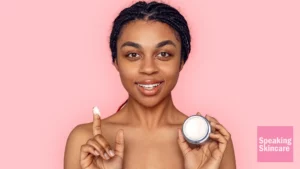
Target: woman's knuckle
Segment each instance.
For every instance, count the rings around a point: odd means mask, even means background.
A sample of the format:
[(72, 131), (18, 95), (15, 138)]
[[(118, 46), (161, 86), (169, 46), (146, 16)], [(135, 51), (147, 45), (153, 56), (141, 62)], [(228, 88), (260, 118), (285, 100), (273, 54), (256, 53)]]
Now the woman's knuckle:
[(102, 139), (104, 137), (100, 134), (96, 134), (98, 135), (94, 136), (95, 139)]
[(101, 146), (100, 145), (99, 150), (102, 152), (104, 152), (104, 148)]
[(104, 147), (104, 149), (110, 149), (110, 145), (109, 144), (105, 144)]
[(101, 130), (101, 126), (96, 126), (95, 125), (94, 130), (98, 130), (96, 131)]

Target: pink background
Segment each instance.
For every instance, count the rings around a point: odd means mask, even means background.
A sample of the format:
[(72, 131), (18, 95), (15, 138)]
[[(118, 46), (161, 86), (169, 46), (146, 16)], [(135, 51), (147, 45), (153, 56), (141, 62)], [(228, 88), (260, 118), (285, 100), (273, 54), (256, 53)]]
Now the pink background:
[[(234, 142), (238, 169), (280, 169), (285, 168), (298, 169), (300, 165), (299, 131), (300, 95), (300, 21), (300, 0), (230, 0), (222, 1), (194, 0), (164, 0), (179, 9), (189, 22), (192, 36), (192, 52), (173, 93), (175, 103), (179, 109), (189, 115), (199, 111), (216, 117), (231, 132)], [(63, 154), (66, 140), (69, 133), (77, 124), (90, 122), (92, 118), (92, 107), (98, 104), (105, 117), (115, 112), (117, 108), (126, 98), (126, 93), (121, 84), (117, 72), (111, 64), (111, 58), (108, 43), (112, 20), (122, 8), (132, 4), (132, 0), (111, 0), (107, 1), (97, 0), (82, 1), (78, 0), (25, 0), (1, 0), (0, 5), (0, 110), (1, 114), (0, 129), (1, 137), (0, 141), (1, 159), (0, 168), (63, 169)], [(294, 163), (257, 163), (257, 126), (271, 126), (294, 125)]]

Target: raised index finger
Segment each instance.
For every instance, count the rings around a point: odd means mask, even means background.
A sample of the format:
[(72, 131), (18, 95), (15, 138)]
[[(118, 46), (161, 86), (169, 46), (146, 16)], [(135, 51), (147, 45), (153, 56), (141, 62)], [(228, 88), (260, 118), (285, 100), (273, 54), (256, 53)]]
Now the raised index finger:
[(93, 135), (95, 136), (99, 134), (102, 134), (101, 127), (101, 119), (100, 112), (98, 108), (98, 107), (95, 106), (93, 109), (93, 115), (94, 113), (93, 118)]

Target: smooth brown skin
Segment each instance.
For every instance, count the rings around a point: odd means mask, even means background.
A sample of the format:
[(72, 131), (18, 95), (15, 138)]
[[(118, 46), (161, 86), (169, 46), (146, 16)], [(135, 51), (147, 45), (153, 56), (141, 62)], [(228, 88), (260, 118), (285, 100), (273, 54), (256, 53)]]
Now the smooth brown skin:
[[(213, 128), (213, 134), (210, 135), (211, 140), (204, 145), (196, 147), (188, 144), (183, 138), (181, 132), (178, 132), (187, 116), (178, 110), (173, 103), (171, 93), (177, 82), (180, 72), (183, 67), (180, 57), (181, 45), (177, 35), (168, 25), (158, 22), (138, 20), (130, 23), (124, 27), (117, 43), (118, 56), (115, 66), (120, 75), (122, 83), (129, 95), (128, 101), (124, 107), (118, 112), (109, 117), (102, 120), (95, 115), (93, 123), (83, 124), (76, 126), (70, 134), (66, 145), (64, 163), (64, 169), (97, 169), (101, 168), (110, 169), (198, 169), (235, 169), (235, 158), (232, 140), (229, 133), (215, 118), (208, 116), (205, 117), (210, 121)], [(138, 91), (135, 82), (147, 79), (163, 80), (162, 89), (156, 96), (144, 96)], [(108, 146), (105, 152), (99, 149), (104, 147), (106, 142), (114, 151), (115, 155), (105, 160), (104, 153), (108, 152)], [(157, 48), (158, 43), (168, 40), (174, 44), (168, 43)], [(124, 46), (125, 43), (130, 41), (140, 45), (138, 47), (128, 43)], [(98, 149), (99, 155), (95, 153), (94, 149)], [(164, 52), (170, 53), (170, 56)]]

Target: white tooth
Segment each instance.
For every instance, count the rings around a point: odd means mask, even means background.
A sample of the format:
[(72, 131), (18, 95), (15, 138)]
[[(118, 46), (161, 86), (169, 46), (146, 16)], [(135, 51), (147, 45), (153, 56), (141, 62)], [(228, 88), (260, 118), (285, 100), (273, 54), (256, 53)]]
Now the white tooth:
[(140, 86), (146, 89), (150, 90), (159, 85), (161, 83), (156, 83), (158, 84), (148, 84), (142, 85), (144, 84), (137, 84)]

